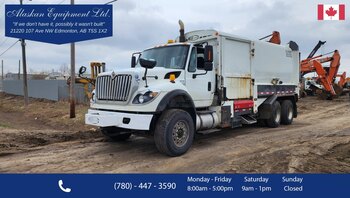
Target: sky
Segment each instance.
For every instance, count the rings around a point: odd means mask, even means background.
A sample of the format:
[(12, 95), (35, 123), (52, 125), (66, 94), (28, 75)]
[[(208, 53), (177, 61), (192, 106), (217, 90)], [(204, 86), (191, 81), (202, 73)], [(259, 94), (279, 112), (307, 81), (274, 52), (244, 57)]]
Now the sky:
[[(292, 0), (288, 1), (282, 0), (215, 0), (211, 1), (205, 0), (119, 0), (113, 4), (114, 19), (114, 33), (113, 37), (76, 43), (76, 71), (81, 65), (88, 66), (91, 61), (106, 62), (107, 70), (130, 67), (131, 53), (156, 45), (165, 43), (170, 39), (175, 39), (179, 34), (178, 20), (181, 19), (185, 24), (185, 31), (190, 31), (202, 29), (213, 29), (256, 40), (270, 34), (275, 30), (280, 32), (283, 45), (292, 40), (298, 43), (303, 59), (307, 56), (319, 40), (328, 42), (317, 52), (322, 54), (338, 49), (342, 57), (339, 72), (346, 71), (350, 77), (350, 1), (324, 0), (315, 1), (311, 0)], [(64, 64), (70, 66), (70, 44), (58, 45), (48, 44), (31, 41), (27, 41), (27, 59), (28, 71), (36, 72), (57, 70)], [(346, 21), (317, 21), (317, 7), (318, 3), (331, 4), (346, 3)], [(6, 38), (4, 31), (5, 22), (4, 11), (5, 4), (17, 4), (20, 0), (0, 0), (0, 54), (15, 42), (15, 38)], [(21, 57), (20, 42), (3, 55), (0, 60), (4, 60), (4, 72), (18, 72), (18, 61)], [(71, 0), (24, 0), (24, 4), (69, 4)], [(103, 4), (111, 0), (75, 0), (75, 4)]]

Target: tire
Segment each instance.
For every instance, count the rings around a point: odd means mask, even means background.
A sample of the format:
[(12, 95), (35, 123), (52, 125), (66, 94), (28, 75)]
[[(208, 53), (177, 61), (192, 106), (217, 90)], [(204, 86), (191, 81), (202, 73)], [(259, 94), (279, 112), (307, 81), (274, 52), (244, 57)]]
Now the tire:
[(125, 132), (125, 129), (123, 129), (115, 127), (102, 127), (101, 130), (102, 134), (106, 136), (110, 139), (114, 141), (119, 142), (124, 141), (130, 138), (131, 134), (132, 133), (129, 133)]
[(195, 130), (193, 120), (189, 113), (183, 110), (177, 109), (171, 109), (165, 111), (158, 120), (157, 125), (155, 129), (154, 136), (155, 143), (157, 148), (160, 152), (172, 157), (179, 156), (187, 152), (191, 146), (194, 138), (194, 134)]
[(271, 128), (275, 128), (279, 127), (281, 120), (281, 106), (279, 102), (277, 101), (275, 101), (272, 105), (272, 113), (270, 118), (266, 120), (266, 125)]
[(260, 127), (266, 127), (266, 120), (264, 119), (258, 119), (257, 121), (257, 125)]
[(294, 110), (293, 105), (291, 101), (289, 100), (283, 100), (281, 106), (281, 124), (288, 125), (292, 124), (294, 115), (293, 116)]

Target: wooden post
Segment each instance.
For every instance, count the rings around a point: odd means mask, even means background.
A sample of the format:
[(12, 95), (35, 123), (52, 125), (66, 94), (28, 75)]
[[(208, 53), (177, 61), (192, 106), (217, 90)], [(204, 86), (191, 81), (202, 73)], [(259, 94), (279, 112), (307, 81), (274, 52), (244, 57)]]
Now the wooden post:
[[(27, 77), (27, 72), (26, 55), (26, 46), (25, 39), (19, 39), (21, 40), (22, 54), (23, 70), (23, 85), (24, 101), (24, 106), (27, 107), (29, 102), (28, 96), (28, 92)], [(20, 0), (20, 5), (23, 5), (23, 0)]]
[(20, 80), (20, 73), (21, 61), (19, 59), (18, 70), (18, 80)]
[(4, 61), (2, 59), (2, 65), (1, 63), (2, 66), (2, 70), (1, 68), (2, 72), (2, 78), (0, 79), (4, 80)]
[[(75, 110), (75, 43), (71, 43), (71, 47), (70, 51), (71, 55), (71, 72), (70, 93), (70, 118), (74, 118), (76, 117)], [(71, 0), (71, 5), (74, 5), (74, 0)]]

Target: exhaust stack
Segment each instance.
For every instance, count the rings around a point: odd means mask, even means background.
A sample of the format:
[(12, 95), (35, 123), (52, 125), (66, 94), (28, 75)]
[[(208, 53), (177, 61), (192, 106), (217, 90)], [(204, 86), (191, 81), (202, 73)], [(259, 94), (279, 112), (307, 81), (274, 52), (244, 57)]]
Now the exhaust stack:
[(180, 29), (179, 33), (180, 32), (179, 42), (186, 42), (186, 40), (184, 32), (184, 22), (183, 24), (182, 20), (179, 20)]

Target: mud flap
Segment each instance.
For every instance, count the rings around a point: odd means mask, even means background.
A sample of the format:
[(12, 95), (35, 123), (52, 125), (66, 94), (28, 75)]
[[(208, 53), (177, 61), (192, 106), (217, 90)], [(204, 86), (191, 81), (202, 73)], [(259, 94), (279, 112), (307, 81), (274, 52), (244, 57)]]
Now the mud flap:
[(259, 106), (258, 109), (258, 119), (267, 119), (271, 117), (273, 110), (272, 104), (277, 100), (277, 95), (274, 94), (274, 95), (269, 96), (264, 102), (264, 103)]

